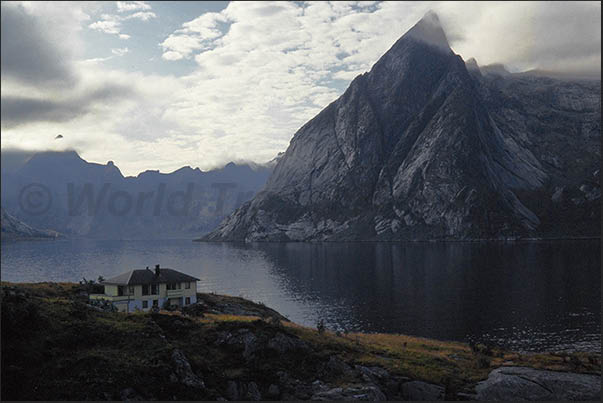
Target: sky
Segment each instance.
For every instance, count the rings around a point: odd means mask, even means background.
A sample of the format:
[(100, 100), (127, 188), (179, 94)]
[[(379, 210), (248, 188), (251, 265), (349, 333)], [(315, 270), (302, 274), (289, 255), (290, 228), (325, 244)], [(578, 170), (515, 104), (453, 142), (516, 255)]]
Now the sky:
[(1, 149), (50, 150), (75, 149), (87, 161), (103, 163), (111, 160), (128, 176), (150, 169), (170, 172), (186, 165), (207, 170), (234, 161), (267, 162), (286, 149), (293, 135), (303, 124), (343, 93), (353, 78), (369, 70), (379, 57), (429, 10), (437, 11), (453, 51), (466, 60), (474, 56), (480, 65), (503, 62), (510, 71), (523, 71), (536, 68), (561, 72), (600, 74), (601, 68), (601, 2), (256, 2), (1, 2)]

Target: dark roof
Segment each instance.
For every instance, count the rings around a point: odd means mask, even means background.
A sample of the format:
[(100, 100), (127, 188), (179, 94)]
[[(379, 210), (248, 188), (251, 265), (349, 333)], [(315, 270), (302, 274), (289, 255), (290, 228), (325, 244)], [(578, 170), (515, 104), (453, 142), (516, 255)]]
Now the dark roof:
[(156, 276), (155, 271), (147, 268), (148, 269), (138, 269), (129, 271), (101, 282), (101, 284), (124, 285), (154, 284), (163, 283), (171, 283), (184, 282), (199, 281), (199, 279), (172, 269), (166, 268), (160, 268), (159, 272), (159, 276)]

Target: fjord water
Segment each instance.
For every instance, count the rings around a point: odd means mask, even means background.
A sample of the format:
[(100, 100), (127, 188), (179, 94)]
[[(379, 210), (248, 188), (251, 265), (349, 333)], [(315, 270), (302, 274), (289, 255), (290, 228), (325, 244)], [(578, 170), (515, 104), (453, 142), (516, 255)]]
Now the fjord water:
[(354, 331), (401, 333), (445, 340), (488, 342), (521, 351), (601, 351), (601, 264), (600, 241), (577, 241), (486, 243), (265, 243), (245, 244), (223, 243), (196, 243), (189, 240), (102, 241), (86, 240), (62, 240), (33, 242), (3, 242), (1, 261), (3, 282), (73, 281), (112, 276), (133, 268), (143, 268), (158, 263), (199, 277), (199, 291), (239, 295), (270, 306), (296, 322), (312, 326), (322, 318), (330, 329)]

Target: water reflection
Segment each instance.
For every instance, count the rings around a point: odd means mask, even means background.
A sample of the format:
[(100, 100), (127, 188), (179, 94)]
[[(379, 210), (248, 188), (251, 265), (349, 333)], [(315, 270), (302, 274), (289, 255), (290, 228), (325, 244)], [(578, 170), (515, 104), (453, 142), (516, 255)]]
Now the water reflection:
[(2, 281), (76, 281), (84, 277), (95, 278), (100, 274), (106, 277), (134, 268), (158, 263), (195, 275), (201, 279), (200, 290), (244, 296), (277, 309), (294, 321), (313, 326), (323, 318), (329, 327), (337, 329), (403, 333), (440, 339), (488, 341), (522, 350), (552, 350), (572, 349), (600, 351), (601, 296), (600, 243), (596, 241), (501, 243), (396, 243), (250, 244), (193, 243), (187, 240), (110, 241), (65, 240), (53, 242), (2, 243)]
[(290, 295), (302, 295), (307, 299), (320, 301), (320, 306), (307, 321), (312, 322), (322, 316), (331, 327), (353, 330), (398, 332), (442, 339), (489, 341), (526, 350), (535, 350), (555, 347), (567, 349), (578, 341), (589, 349), (600, 350), (600, 251), (598, 242), (552, 242), (548, 243), (460, 243), (438, 244), (428, 243), (406, 244), (258, 244), (253, 246), (265, 252), (277, 276), (288, 279), (282, 284)]

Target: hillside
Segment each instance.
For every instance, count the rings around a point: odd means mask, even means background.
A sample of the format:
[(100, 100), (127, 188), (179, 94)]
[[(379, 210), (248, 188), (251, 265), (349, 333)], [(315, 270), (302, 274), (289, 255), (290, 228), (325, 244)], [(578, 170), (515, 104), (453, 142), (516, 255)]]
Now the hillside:
[[(7, 400), (375, 400), (452, 400), (509, 398), (598, 400), (600, 396), (600, 356), (580, 353), (559, 355), (551, 354), (522, 355), (489, 347), (431, 340), (401, 335), (321, 332), (291, 323), (274, 311), (259, 304), (239, 298), (199, 293), (200, 303), (183, 312), (136, 313), (130, 314), (106, 312), (86, 304), (87, 286), (65, 283), (14, 284), (2, 283), (2, 399)], [(529, 367), (555, 371), (533, 370)]]

